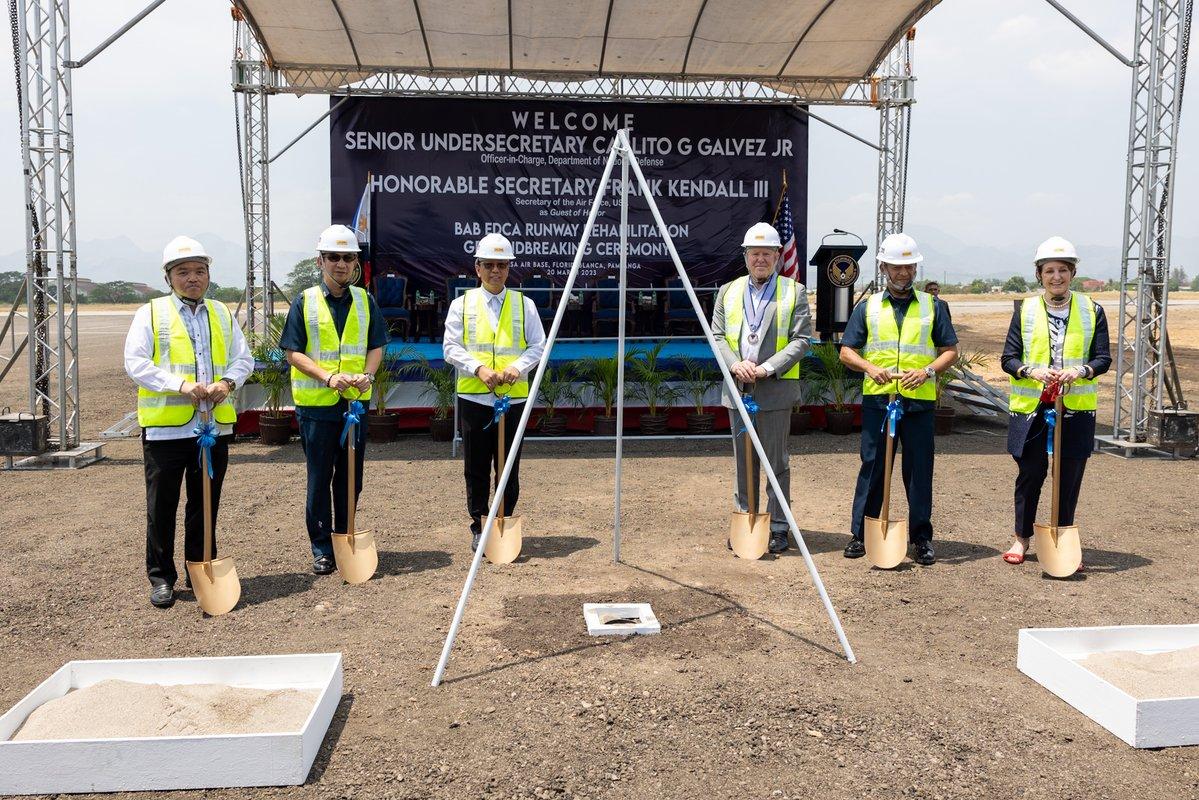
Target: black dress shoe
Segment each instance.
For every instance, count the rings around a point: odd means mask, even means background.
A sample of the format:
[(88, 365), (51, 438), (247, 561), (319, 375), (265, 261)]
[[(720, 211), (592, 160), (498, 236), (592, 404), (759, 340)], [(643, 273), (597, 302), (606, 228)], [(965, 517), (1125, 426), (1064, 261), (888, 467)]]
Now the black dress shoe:
[(334, 560), (327, 556), (322, 556), (314, 559), (312, 570), (314, 574), (321, 575), (327, 575), (333, 573), (336, 568)]
[(851, 540), (843, 550), (843, 557), (851, 559), (856, 559), (864, 556), (866, 552), (864, 542), (855, 538)]
[(172, 586), (164, 584), (153, 587), (150, 596), (150, 601), (153, 606), (157, 608), (170, 608), (175, 602), (175, 594)]
[(914, 553), (913, 558), (916, 563), (926, 567), (934, 564), (936, 560), (934, 551), (931, 542), (924, 541), (914, 543)]
[(481, 532), (477, 533), (472, 533), (471, 549), (472, 553), (477, 552), (482, 536)]
[(780, 554), (789, 550), (789, 531), (772, 531), (770, 535), (768, 550), (771, 554)]

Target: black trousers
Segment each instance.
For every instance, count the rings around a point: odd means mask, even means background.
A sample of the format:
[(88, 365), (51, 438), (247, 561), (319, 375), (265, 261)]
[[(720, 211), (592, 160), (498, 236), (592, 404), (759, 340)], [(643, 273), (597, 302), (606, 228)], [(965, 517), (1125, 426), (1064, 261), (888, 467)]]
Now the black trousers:
[[(1040, 496), (1049, 470), (1049, 457), (1046, 451), (1047, 425), (1041, 424), (1031, 426), (1021, 457), (1015, 458), (1018, 469), (1014, 492), (1015, 524), (1014, 528), (1016, 535), (1027, 538), (1033, 536)], [(1074, 518), (1087, 459), (1059, 457), (1060, 471), (1059, 516), (1058, 525), (1074, 525)], [(1047, 514), (1045, 522), (1050, 522)]]
[[(298, 420), (302, 447), (307, 465), (307, 487), (305, 519), (313, 557), (333, 557), (332, 532), (345, 532), (348, 522), (348, 448), (343, 447), (340, 440), (345, 420), (323, 420), (301, 415)], [(355, 446), (355, 509), (362, 490), (364, 458), (366, 447), (366, 423), (356, 425)]]
[[(184, 550), (186, 560), (196, 562), (203, 560), (203, 486), (199, 449), (196, 438), (155, 441), (146, 440), (143, 433), (143, 450), (147, 497), (146, 556), (147, 575), (152, 585), (174, 585), (178, 577), (174, 556), (177, 512), (182, 484), (186, 482), (187, 496), (184, 518), (185, 535)], [(228, 462), (228, 450), (232, 435), (219, 436), (212, 450), (213, 476), (211, 480), (213, 535), (213, 558), (217, 555), (215, 528), (222, 486)]]
[[(907, 410), (898, 422), (895, 461), (902, 457), (902, 476), (909, 508), (909, 535), (912, 542), (931, 541), (933, 534), (931, 519), (935, 444), (934, 437), (934, 412), (930, 409)], [(878, 518), (882, 504), (886, 435), (881, 431), (886, 409), (862, 404), (861, 465), (856, 485), (852, 509), (851, 532), (854, 538), (860, 541), (864, 539), (864, 517)]]
[[(494, 414), (493, 407), (458, 398), (458, 414), (463, 446), (467, 509), (472, 520), (470, 528), (472, 533), (480, 533), (489, 510), (493, 468), (498, 483), (498, 423), (491, 424)], [(504, 514), (512, 517), (519, 498), (519, 482), (520, 452), (512, 453), (511, 448), (523, 404), (513, 404), (505, 418), (505, 460), (514, 462), (504, 497)]]

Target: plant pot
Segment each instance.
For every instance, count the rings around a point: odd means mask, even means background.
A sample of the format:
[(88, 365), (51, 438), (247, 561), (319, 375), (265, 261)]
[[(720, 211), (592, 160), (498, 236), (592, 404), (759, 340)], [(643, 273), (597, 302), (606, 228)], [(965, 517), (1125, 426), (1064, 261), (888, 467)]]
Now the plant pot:
[(665, 414), (654, 414), (644, 413), (640, 416), (639, 425), (639, 430), (644, 435), (663, 435), (667, 433), (668, 429), (668, 416)]
[(714, 426), (715, 414), (709, 413), (689, 413), (685, 415), (687, 432), (694, 435), (707, 435), (713, 432)]
[(792, 411), (790, 418), (790, 435), (803, 435), (809, 433), (811, 429), (812, 412), (805, 410), (799, 411)]
[(398, 428), (399, 414), (385, 411), (381, 413), (369, 411), (366, 416), (368, 441), (376, 443), (387, 443), (394, 442), (398, 435)]
[(258, 422), (261, 441), (263, 445), (283, 445), (289, 443), (292, 433), (293, 414), (284, 414), (276, 416), (264, 413), (259, 416)]
[(594, 430), (595, 434), (605, 436), (616, 436), (616, 426), (617, 418), (614, 416), (605, 416), (597, 414), (594, 418)]
[(827, 423), (826, 428), (827, 432), (837, 435), (847, 435), (852, 433), (854, 413), (852, 409), (838, 410), (826, 406), (825, 413)]
[(562, 435), (566, 432), (567, 422), (566, 417), (561, 415), (547, 416), (543, 415), (540, 419), (539, 424), (539, 429), (542, 435), (551, 436), (558, 436)]
[(448, 416), (440, 418), (434, 416), (430, 418), (429, 422), (430, 432), (434, 441), (450, 441), (453, 439), (454, 427), (454, 420), (452, 416)]
[(956, 410), (948, 407), (939, 407), (935, 409), (935, 416), (934, 427), (936, 435), (947, 435), (953, 433), (954, 420), (956, 416)]

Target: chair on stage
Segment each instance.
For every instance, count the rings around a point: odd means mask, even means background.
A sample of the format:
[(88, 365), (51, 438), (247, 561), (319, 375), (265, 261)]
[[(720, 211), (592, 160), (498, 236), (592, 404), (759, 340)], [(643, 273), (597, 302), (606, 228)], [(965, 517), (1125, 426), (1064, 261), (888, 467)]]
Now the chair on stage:
[(447, 308), (457, 298), (463, 294), (468, 290), (479, 286), (479, 282), (476, 277), (460, 274), (446, 279), (447, 293), (446, 298)]
[(399, 275), (380, 275), (375, 278), (375, 299), (383, 316), (387, 323), (389, 334), (393, 334), (402, 326), (402, 338), (408, 338), (411, 327), (411, 313), (408, 307), (407, 294), (407, 278)]
[[(666, 281), (666, 297), (664, 309), (666, 335), (677, 333), (680, 328), (686, 333), (698, 333), (701, 329), (695, 311), (685, 290), (682, 280), (678, 278), (671, 278)], [(710, 294), (711, 290), (706, 291), (696, 286), (696, 295), (700, 299), (702, 308), (705, 295)]]
[[(615, 335), (619, 324), (620, 305), (619, 280), (615, 278), (604, 278), (596, 282), (595, 288), (600, 289), (596, 294), (592, 319), (592, 337), (599, 337), (601, 326), (610, 326)], [(633, 316), (629, 309), (626, 309), (626, 334), (628, 334)]]
[(520, 290), (526, 297), (534, 302), (537, 308), (539, 316), (544, 326), (552, 319), (556, 311), (553, 298), (554, 292), (552, 291), (553, 285), (549, 279), (539, 274), (521, 281)]

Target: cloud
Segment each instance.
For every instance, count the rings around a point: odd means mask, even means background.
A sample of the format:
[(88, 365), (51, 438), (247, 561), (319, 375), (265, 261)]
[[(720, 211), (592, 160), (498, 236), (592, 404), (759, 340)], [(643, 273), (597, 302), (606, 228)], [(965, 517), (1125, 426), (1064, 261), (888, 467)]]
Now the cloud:
[(1002, 21), (992, 32), (991, 39), (998, 42), (1022, 42), (1027, 41), (1035, 36), (1042, 30), (1042, 26), (1033, 16), (1022, 14)]
[(943, 195), (936, 200), (936, 205), (943, 207), (959, 207), (972, 204), (975, 198), (973, 194), (969, 192), (959, 192)]
[(1095, 45), (1082, 48), (1043, 53), (1030, 59), (1027, 66), (1031, 73), (1043, 80), (1065, 86), (1109, 89), (1115, 79), (1127, 80), (1117, 60), (1099, 46)]

